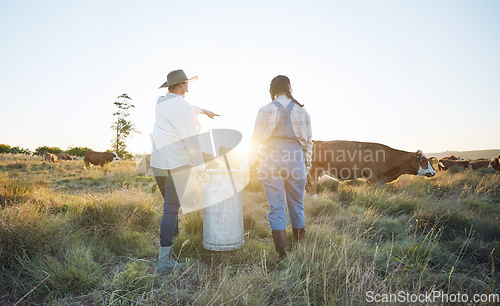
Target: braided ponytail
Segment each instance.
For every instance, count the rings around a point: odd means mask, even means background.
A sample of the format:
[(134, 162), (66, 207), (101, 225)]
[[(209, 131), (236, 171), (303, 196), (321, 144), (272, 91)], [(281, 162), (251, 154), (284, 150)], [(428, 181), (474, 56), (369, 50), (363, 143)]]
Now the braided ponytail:
[(277, 94), (286, 93), (287, 97), (289, 98), (298, 105), (302, 107), (304, 106), (304, 105), (298, 102), (292, 95), (289, 88), (290, 84), (290, 82), (289, 78), (283, 75), (278, 75), (271, 81), (270, 90), (271, 99), (273, 100), (279, 95)]
[(288, 98), (289, 98), (294, 102), (301, 107), (305, 106), (304, 105), (298, 102), (292, 95), (290, 91), (288, 91), (287, 94)]

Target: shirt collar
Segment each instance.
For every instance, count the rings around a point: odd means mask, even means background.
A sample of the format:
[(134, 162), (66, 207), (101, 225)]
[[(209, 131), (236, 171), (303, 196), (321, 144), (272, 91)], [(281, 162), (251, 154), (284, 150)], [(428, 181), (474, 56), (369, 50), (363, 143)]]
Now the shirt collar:
[(181, 97), (182, 99), (182, 96), (171, 92), (168, 92), (164, 95), (166, 96), (160, 96), (158, 99), (157, 103), (165, 102), (165, 101), (176, 98)]
[(167, 98), (181, 97), (181, 96), (175, 93), (169, 92), (167, 92), (167, 95), (166, 93), (165, 98), (169, 97)]
[(283, 105), (286, 105), (292, 101), (289, 97), (285, 95), (281, 95), (279, 96), (275, 99), (275, 100), (279, 102)]

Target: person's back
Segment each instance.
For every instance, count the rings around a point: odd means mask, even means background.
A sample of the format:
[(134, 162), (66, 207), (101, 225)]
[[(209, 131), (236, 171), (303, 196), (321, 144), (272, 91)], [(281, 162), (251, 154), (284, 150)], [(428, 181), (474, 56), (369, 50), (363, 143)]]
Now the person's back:
[(192, 168), (196, 167), (199, 171), (205, 167), (197, 138), (200, 128), (196, 115), (202, 113), (212, 118), (219, 115), (190, 105), (184, 98), (185, 93), (188, 92), (188, 83), (198, 77), (188, 79), (181, 69), (168, 73), (167, 80), (160, 88), (168, 87), (169, 92), (165, 96), (158, 98), (155, 110), (155, 122), (152, 137), (152, 150), (150, 164), (158, 186), (164, 200), (163, 214), (160, 227), (160, 238), (159, 257), (157, 267), (157, 273), (166, 272), (182, 267), (171, 255), (174, 237), (178, 232), (178, 214), (182, 200)]
[(180, 95), (169, 92), (164, 97), (159, 97), (155, 109), (155, 123), (153, 129), (153, 146), (151, 158), (151, 166), (160, 169), (173, 169), (182, 166), (191, 164), (191, 159), (186, 151), (185, 144), (182, 140), (195, 136), (199, 133), (200, 127), (199, 122), (190, 104)]
[[(273, 238), (277, 251), (281, 258), (286, 257), (286, 240), (287, 206), (295, 241), (303, 239), (305, 232), (305, 220), (303, 210), (303, 201), (306, 182), (307, 172), (311, 165), (312, 143), (311, 128), (309, 116), (301, 104), (296, 101), (291, 94), (291, 86), (288, 78), (284, 76), (278, 76), (271, 81), (270, 95), (273, 101), (259, 110), (252, 139), (252, 149), (250, 155), (250, 164), (253, 165), (255, 156), (258, 155), (261, 163), (260, 168), (260, 177), (264, 187), (269, 204), (270, 211), (268, 216)], [(256, 155), (255, 150), (260, 150)]]

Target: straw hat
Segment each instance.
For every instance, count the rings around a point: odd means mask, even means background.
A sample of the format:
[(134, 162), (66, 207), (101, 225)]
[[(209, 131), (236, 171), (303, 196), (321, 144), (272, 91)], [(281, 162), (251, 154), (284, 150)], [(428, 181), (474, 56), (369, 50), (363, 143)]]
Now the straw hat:
[(181, 70), (175, 70), (170, 72), (167, 76), (167, 82), (166, 82), (159, 87), (163, 88), (167, 87), (186, 82), (189, 82), (198, 79), (197, 75), (192, 78), (188, 79), (186, 75), (183, 70), (179, 69)]

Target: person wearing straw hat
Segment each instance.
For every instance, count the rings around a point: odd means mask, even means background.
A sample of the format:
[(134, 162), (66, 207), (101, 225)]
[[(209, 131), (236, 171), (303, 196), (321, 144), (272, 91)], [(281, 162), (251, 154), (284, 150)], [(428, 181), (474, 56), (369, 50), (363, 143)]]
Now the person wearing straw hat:
[(250, 165), (254, 165), (256, 161), (260, 162), (260, 179), (263, 184), (270, 210), (268, 217), (276, 250), (282, 260), (287, 256), (286, 243), (287, 207), (291, 223), (295, 242), (302, 240), (305, 234), (305, 221), (303, 200), (305, 191), (307, 172), (311, 167), (313, 145), (312, 141), (311, 120), (305, 108), (292, 96), (290, 81), (288, 77), (280, 75), (274, 78), (270, 85), (270, 94), (273, 101), (260, 109), (256, 118), (254, 131), (251, 141), (251, 149), (249, 153)]
[(160, 229), (160, 238), (159, 257), (156, 272), (168, 272), (180, 268), (185, 264), (178, 263), (172, 256), (172, 248), (174, 237), (178, 232), (178, 213), (190, 174), (193, 167), (199, 171), (203, 171), (205, 167), (197, 137), (200, 130), (200, 124), (197, 118), (197, 114), (204, 114), (211, 118), (219, 115), (188, 103), (184, 98), (188, 90), (188, 82), (195, 81), (197, 77), (188, 78), (182, 69), (169, 72), (167, 76), (167, 81), (160, 86), (160, 88), (168, 88), (168, 93), (158, 98), (155, 110), (155, 122), (152, 135), (152, 142), (153, 146), (150, 163), (159, 189), (164, 199), (164, 206)]

